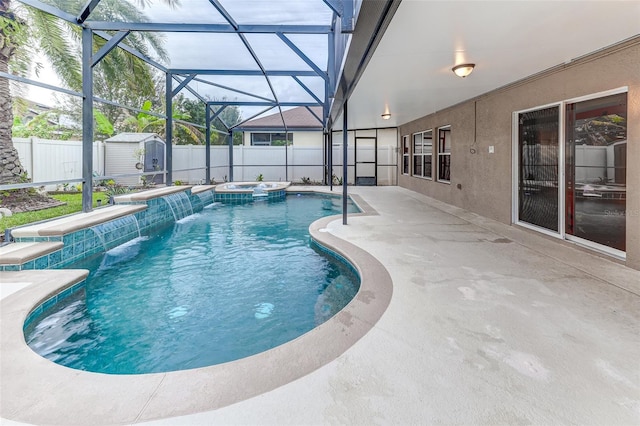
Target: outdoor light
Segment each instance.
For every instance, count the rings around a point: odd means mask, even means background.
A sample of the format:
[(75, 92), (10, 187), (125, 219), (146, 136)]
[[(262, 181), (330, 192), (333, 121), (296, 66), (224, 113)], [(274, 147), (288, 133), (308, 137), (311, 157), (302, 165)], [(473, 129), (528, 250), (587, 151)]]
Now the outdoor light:
[(453, 67), (452, 70), (456, 75), (463, 78), (469, 75), (473, 70), (475, 66), (475, 64), (461, 64)]
[(382, 119), (386, 120), (390, 119), (391, 115), (390, 113), (386, 112), (381, 115)]

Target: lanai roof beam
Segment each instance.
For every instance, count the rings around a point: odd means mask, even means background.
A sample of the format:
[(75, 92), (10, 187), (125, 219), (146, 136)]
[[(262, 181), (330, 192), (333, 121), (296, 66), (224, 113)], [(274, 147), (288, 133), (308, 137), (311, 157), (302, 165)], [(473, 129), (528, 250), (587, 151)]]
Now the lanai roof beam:
[[(206, 104), (209, 101), (206, 99), (192, 88), (187, 85), (184, 87), (198, 99), (204, 103)], [(173, 75), (172, 76), (178, 83), (182, 83), (184, 81), (179, 77), (181, 76)]]
[(274, 108), (276, 106), (271, 106), (250, 117), (244, 120), (240, 121), (240, 122), (233, 126), (233, 128), (237, 128), (239, 127), (243, 124), (254, 119), (255, 118), (261, 115)]
[(210, 101), (210, 103), (214, 105), (237, 106), (268, 106), (272, 108), (280, 105), (285, 107), (308, 106), (318, 106), (318, 102), (294, 102), (296, 101), (288, 102), (266, 101), (231, 101), (221, 100), (219, 101)]
[(195, 74), (191, 74), (187, 76), (186, 77), (183, 81), (179, 82), (178, 86), (172, 90), (171, 95), (173, 97), (177, 95), (183, 88), (188, 85), (188, 83), (194, 79), (196, 75)]
[[(132, 22), (85, 21), (83, 26), (96, 30), (114, 31), (123, 30), (154, 32), (171, 32), (182, 33), (186, 32), (203, 33), (253, 33), (272, 34), (278, 32), (293, 34), (327, 34), (332, 28), (328, 25), (267, 25), (255, 24), (239, 25), (237, 29), (230, 24), (177, 23)], [(73, 21), (75, 23), (75, 17), (71, 15)], [(37, 0), (26, 0), (30, 2)]]
[(50, 14), (71, 23), (77, 23), (77, 17), (74, 15), (61, 10), (55, 7), (38, 0), (20, 0), (20, 2), (26, 5), (33, 7), (42, 11)]
[(237, 31), (238, 31), (239, 27), (238, 23), (237, 23), (224, 7), (220, 4), (218, 0), (209, 0), (209, 1), (218, 11), (233, 28)]
[(266, 101), (270, 102), (274, 102), (274, 100), (258, 95), (241, 90), (209, 81), (197, 78), (195, 77), (193, 81), (199, 82), (227, 90), (237, 93), (242, 94), (249, 96)]
[[(131, 54), (163, 72), (167, 72), (167, 68), (161, 64), (151, 59), (125, 43), (122, 43), (117, 46), (120, 48)], [(102, 31), (94, 31), (93, 34), (99, 36), (108, 41), (110, 40), (113, 36), (106, 32)]]
[[(216, 118), (225, 110), (227, 106), (226, 105), (221, 107), (216, 111), (214, 113), (210, 118), (209, 121), (211, 122)], [(207, 108), (211, 109), (212, 105), (207, 105)]]
[(307, 70), (294, 71), (288, 70), (265, 70), (264, 72), (261, 70), (226, 70), (220, 69), (216, 70), (208, 69), (171, 69), (170, 72), (180, 74), (216, 75), (237, 76), (264, 76), (265, 74), (268, 76), (318, 76), (316, 72)]
[(245, 34), (238, 34), (238, 35), (262, 72), (267, 83), (274, 98), (277, 107), (279, 111), (285, 132), (287, 131), (285, 122), (284, 118), (282, 114), (282, 105), (279, 101), (276, 93), (271, 82), (267, 73), (263, 65), (255, 52), (246, 38)]
[(82, 24), (90, 15), (97, 6), (101, 0), (88, 0), (84, 7), (83, 6), (82, 10), (76, 19), (76, 20), (78, 24)]
[(310, 59), (288, 38), (283, 34), (283, 33), (279, 32), (275, 34), (292, 50), (313, 70), (321, 77), (324, 79), (328, 78), (326, 73), (322, 70)]
[(315, 93), (308, 88), (308, 86), (303, 83), (298, 77), (294, 76), (291, 77), (309, 94), (314, 100), (316, 100), (319, 105), (322, 105), (323, 103), (315, 94)]
[(320, 123), (320, 124), (324, 126), (324, 121), (319, 117), (318, 116), (309, 106), (305, 106), (305, 107)]
[(342, 16), (342, 10), (343, 6), (342, 1), (338, 0), (323, 0), (323, 1), (334, 13), (335, 14), (339, 16)]
[(122, 31), (112, 36), (103, 47), (95, 53), (91, 58), (91, 66), (95, 66), (99, 62), (125, 38), (130, 34), (130, 31)]

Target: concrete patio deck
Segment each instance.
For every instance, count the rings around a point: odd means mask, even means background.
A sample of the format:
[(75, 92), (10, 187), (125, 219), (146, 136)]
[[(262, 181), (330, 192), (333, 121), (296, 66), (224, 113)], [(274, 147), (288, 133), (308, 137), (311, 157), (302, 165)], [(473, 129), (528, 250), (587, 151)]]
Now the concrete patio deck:
[(512, 226), (507, 226), (398, 187), (353, 187), (349, 191), (359, 195), (380, 214), (350, 218), (346, 227), (338, 219), (327, 226), (329, 232), (362, 248), (380, 260), (393, 279), (393, 295), (386, 311), (372, 329), (338, 358), (299, 379), (261, 395), (216, 410), (144, 423), (156, 425), (264, 424), (403, 424), (592, 424), (613, 425), (640, 424), (640, 272), (576, 246)]

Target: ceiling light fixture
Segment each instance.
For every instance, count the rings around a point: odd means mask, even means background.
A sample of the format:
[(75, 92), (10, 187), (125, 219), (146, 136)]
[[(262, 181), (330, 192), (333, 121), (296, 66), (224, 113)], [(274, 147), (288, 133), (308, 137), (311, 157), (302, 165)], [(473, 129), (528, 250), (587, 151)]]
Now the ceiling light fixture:
[(390, 119), (391, 115), (390, 113), (386, 112), (381, 115), (382, 119), (386, 120)]
[(475, 64), (461, 64), (453, 67), (452, 70), (456, 75), (463, 78), (469, 75), (473, 70), (475, 66)]

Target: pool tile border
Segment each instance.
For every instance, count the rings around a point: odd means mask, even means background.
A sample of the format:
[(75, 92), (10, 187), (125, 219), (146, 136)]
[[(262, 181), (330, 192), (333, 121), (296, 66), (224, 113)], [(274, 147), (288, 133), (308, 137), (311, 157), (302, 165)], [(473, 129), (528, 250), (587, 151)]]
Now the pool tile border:
[[(131, 213), (115, 217), (100, 223), (91, 222), (86, 228), (78, 229), (63, 235), (19, 236), (15, 237), (15, 242), (62, 242), (63, 246), (58, 250), (20, 264), (6, 264), (0, 265), (0, 272), (7, 271), (54, 269), (63, 268), (79, 260), (108, 250), (118, 245), (137, 237), (138, 231), (133, 232), (127, 223), (127, 218), (135, 218), (140, 235), (147, 235), (151, 230), (169, 225), (175, 221), (171, 208), (166, 200), (161, 197), (183, 192), (189, 197), (193, 214), (202, 211), (205, 206), (214, 202), (214, 196), (213, 189), (209, 187), (199, 188), (198, 193), (192, 195), (189, 187), (183, 187), (178, 191), (160, 192), (152, 190), (151, 196), (143, 197), (142, 192), (135, 201), (128, 198), (119, 199), (119, 205), (137, 205), (147, 207)], [(97, 234), (96, 229), (104, 229), (111, 238), (106, 246)]]
[(85, 287), (86, 281), (87, 280), (83, 279), (80, 281), (71, 285), (43, 301), (34, 308), (27, 316), (24, 322), (23, 329), (25, 329), (37, 318), (48, 309), (60, 301), (72, 295), (81, 290)]

